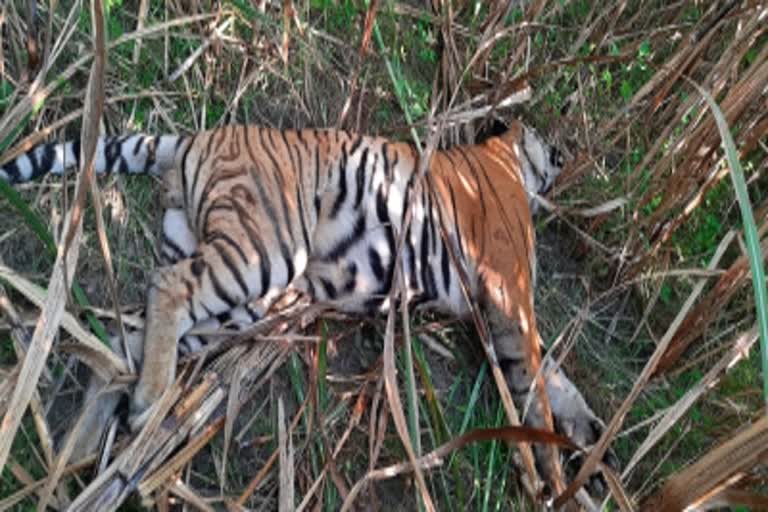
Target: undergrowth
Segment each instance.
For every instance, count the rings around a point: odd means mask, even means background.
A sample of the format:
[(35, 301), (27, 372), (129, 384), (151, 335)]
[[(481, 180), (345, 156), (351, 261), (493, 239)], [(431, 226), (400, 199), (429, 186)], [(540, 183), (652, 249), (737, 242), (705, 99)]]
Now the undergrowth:
[[(553, 197), (563, 211), (539, 217), (537, 313), (544, 342), (564, 363), (598, 413), (608, 421), (627, 394), (674, 317), (728, 232), (742, 227), (729, 180), (710, 181), (704, 171), (688, 172), (695, 151), (684, 152), (708, 111), (702, 102), (683, 108), (697, 92), (683, 83), (672, 83), (664, 97), (655, 98), (662, 68), (683, 50), (681, 42), (718, 22), (723, 36), (706, 48), (708, 60), (694, 58), (686, 72), (710, 89), (716, 88), (719, 59), (750, 12), (728, 12), (724, 21), (700, 2), (632, 4), (621, 10), (592, 1), (546, 2), (534, 18), (518, 3), (502, 13), (482, 1), (453, 5), (453, 20), (411, 4), (379, 2), (368, 46), (361, 51), (367, 3), (321, 0), (292, 3), (295, 15), (287, 20), (278, 4), (229, 0), (218, 2), (150, 2), (146, 14), (139, 15), (139, 2), (113, 0), (105, 3), (109, 41), (135, 31), (139, 17), (145, 27), (201, 13), (216, 13), (214, 19), (191, 22), (110, 50), (104, 131), (192, 132), (238, 121), (284, 127), (341, 126), (348, 129), (402, 139), (423, 138), (430, 108), (446, 109), (455, 92), (459, 103), (485, 93), (487, 103), (515, 78), (526, 77), (534, 92), (529, 102), (490, 114), (499, 118), (521, 117), (562, 147), (571, 162)], [(230, 448), (224, 472), (221, 435), (198, 456), (183, 478), (217, 507), (242, 492), (277, 445), (277, 396), (285, 397), (290, 418), (308, 395), (313, 399), (295, 434), (303, 473), (297, 484), (301, 498), (330, 458), (329, 451), (349, 423), (362, 376), (377, 369), (384, 330), (380, 320), (323, 320), (317, 327), (323, 341), (316, 347), (301, 347), (274, 377), (269, 390), (240, 415), (237, 449)], [(398, 348), (399, 375), (412, 433), (425, 453), (470, 430), (504, 425), (504, 415), (472, 326), (414, 314), (413, 362)], [(622, 481), (638, 501), (746, 422), (754, 420), (761, 409), (759, 353), (755, 350), (685, 414)], [(707, 368), (728, 350), (731, 339), (754, 324), (754, 302), (746, 284), (716, 309), (683, 358), (644, 389), (612, 445), (622, 465), (628, 462), (657, 419), (703, 378)], [(102, 180), (107, 229), (122, 306), (141, 304), (154, 257), (161, 196), (156, 179), (118, 177)], [(467, 446), (427, 474), (429, 489), (440, 510), (505, 510), (532, 507), (514, 478), (513, 449), (499, 442)], [(0, 199), (0, 262), (44, 287), (51, 261), (36, 222), (57, 239), (72, 187), (52, 180), (22, 187), (20, 194), (33, 216), (26, 216), (5, 193)], [(59, 75), (90, 46), (88, 9), (82, 9), (43, 81), (59, 85), (0, 144), (2, 155), (25, 138), (82, 106), (87, 67), (65, 80)], [(3, 52), (0, 56), (0, 119), (4, 118), (28, 91), (36, 71), (27, 68), (24, 1), (0, 6)], [(369, 469), (370, 418), (366, 414), (335, 461), (334, 478), (326, 478), (314, 502), (319, 510), (338, 510), (346, 490)], [(26, 417), (0, 481), (0, 501), (45, 476), (47, 467), (32, 420)], [(86, 304), (111, 308), (91, 209), (85, 219), (86, 238), (74, 284), (82, 289), (69, 306), (87, 322)], [(765, 228), (767, 141), (763, 132), (741, 157), (759, 228)], [(417, 509), (421, 504), (411, 479), (379, 483), (367, 499), (385, 509)], [(58, 37), (75, 2), (37, 3), (38, 40)], [(765, 31), (756, 30), (730, 71), (733, 83), (760, 65), (765, 53)], [(76, 381), (59, 376), (74, 370), (69, 356), (56, 356), (49, 365), (55, 376), (45, 383), (46, 399), (78, 393)], [(743, 149), (765, 118), (748, 107), (728, 122)], [(390, 421), (377, 467), (406, 460), (405, 453)], [(6, 380), (20, 359), (0, 323), (0, 377)], [(276, 503), (275, 474), (246, 501), (250, 509)], [(489, 45), (486, 56), (466, 68), (489, 27), (507, 33)], [(743, 254), (737, 238), (709, 278), (714, 281)], [(8, 289), (13, 302), (32, 326), (34, 308)], [(622, 206), (592, 216), (577, 213), (622, 198)], [(73, 414), (53, 404), (45, 416), (65, 424)], [(62, 140), (80, 133), (77, 119), (54, 131)], [(719, 139), (714, 138), (705, 167), (717, 170)], [(472, 139), (478, 126), (455, 130), (462, 141)], [(731, 82), (719, 87), (716, 100), (727, 103)], [(686, 219), (663, 238), (669, 220)], [(412, 363), (417, 383), (403, 384)], [(32, 496), (16, 507), (34, 509)], [(230, 19), (220, 38), (210, 35)], [(367, 393), (382, 393), (375, 379)], [(702, 199), (690, 206), (698, 190)]]

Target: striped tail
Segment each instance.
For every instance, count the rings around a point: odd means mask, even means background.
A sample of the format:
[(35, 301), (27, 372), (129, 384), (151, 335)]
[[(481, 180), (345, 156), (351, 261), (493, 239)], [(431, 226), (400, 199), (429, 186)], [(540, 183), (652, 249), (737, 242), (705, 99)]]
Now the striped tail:
[[(141, 134), (99, 137), (95, 158), (95, 170), (96, 174), (123, 173), (138, 174), (143, 173), (160, 174), (173, 166), (178, 149), (187, 138), (182, 136), (172, 135), (152, 136)], [(37, 179), (47, 174), (62, 175), (66, 170), (79, 168), (80, 150), (80, 140), (75, 140), (64, 143), (51, 142), (38, 145), (19, 157), (0, 166), (0, 180), (15, 184)]]

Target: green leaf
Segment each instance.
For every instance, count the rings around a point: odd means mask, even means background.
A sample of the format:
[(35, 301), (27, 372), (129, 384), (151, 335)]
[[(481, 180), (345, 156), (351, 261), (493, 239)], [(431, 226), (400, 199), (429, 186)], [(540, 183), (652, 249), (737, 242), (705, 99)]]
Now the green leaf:
[(768, 404), (768, 295), (766, 291), (762, 252), (749, 196), (743, 172), (733, 139), (723, 113), (712, 96), (695, 82), (691, 82), (703, 97), (714, 115), (731, 172), (729, 173), (740, 208), (749, 262), (751, 271), (760, 338), (764, 398)]
[(611, 73), (609, 70), (605, 70), (602, 74), (602, 79), (605, 83), (608, 88), (610, 88), (611, 87), (613, 78)]
[(649, 56), (651, 48), (650, 43), (648, 40), (644, 40), (640, 45), (638, 51), (638, 57), (641, 61), (642, 60)]
[(620, 93), (623, 99), (627, 101), (631, 100), (633, 93), (633, 88), (628, 80), (622, 80), (620, 88)]

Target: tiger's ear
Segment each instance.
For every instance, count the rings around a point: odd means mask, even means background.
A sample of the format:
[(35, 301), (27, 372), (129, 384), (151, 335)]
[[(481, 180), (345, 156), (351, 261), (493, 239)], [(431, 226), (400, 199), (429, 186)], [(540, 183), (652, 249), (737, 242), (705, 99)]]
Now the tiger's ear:
[(483, 122), (478, 131), (475, 138), (476, 143), (480, 144), (492, 138), (497, 138), (501, 139), (511, 147), (520, 141), (523, 133), (523, 128), (521, 123), (514, 119), (510, 121), (503, 120), (493, 117)]
[(497, 137), (506, 143), (510, 148), (514, 148), (516, 145), (521, 143), (523, 139), (525, 131), (524, 125), (519, 120), (512, 120), (506, 127), (506, 128), (503, 132), (498, 134)]

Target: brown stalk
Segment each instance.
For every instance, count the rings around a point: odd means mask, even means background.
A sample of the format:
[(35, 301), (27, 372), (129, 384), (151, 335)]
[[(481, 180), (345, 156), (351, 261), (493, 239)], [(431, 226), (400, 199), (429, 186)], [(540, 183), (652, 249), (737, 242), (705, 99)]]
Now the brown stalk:
[(278, 503), (278, 510), (293, 510), (295, 502), (295, 472), (294, 449), (292, 439), (285, 420), (285, 412), (284, 403), (282, 397), (278, 397), (278, 422), (277, 426), (278, 432), (279, 474)]
[(27, 70), (29, 76), (34, 76), (40, 65), (41, 60), (39, 52), (36, 15), (37, 17), (37, 4), (36, 0), (27, 0), (27, 31), (26, 46), (28, 59)]
[(341, 110), (336, 125), (339, 128), (343, 128), (358, 87), (358, 82), (365, 58), (368, 52), (368, 48), (370, 44), (371, 36), (376, 17), (379, 0), (372, 0), (369, 5), (365, 17), (363, 35), (358, 52), (358, 61), (349, 84), (349, 92)]
[(693, 464), (670, 478), (659, 491), (645, 501), (643, 505), (645, 510), (675, 511), (703, 506), (709, 500), (715, 498), (756, 466), (765, 462), (768, 458), (768, 416), (763, 414), (759, 419), (744, 429), (736, 433), (726, 441), (714, 448)]

